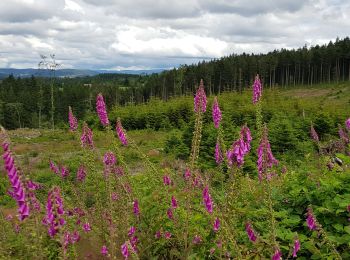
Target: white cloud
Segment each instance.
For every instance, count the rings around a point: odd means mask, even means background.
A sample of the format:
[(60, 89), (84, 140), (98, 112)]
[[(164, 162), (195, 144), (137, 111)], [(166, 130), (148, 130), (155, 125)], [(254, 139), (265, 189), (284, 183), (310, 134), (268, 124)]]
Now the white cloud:
[(132, 1), (124, 0), (0, 0), (0, 67), (36, 67), (41, 53), (55, 53), (58, 60), (65, 67), (101, 69), (124, 68), (168, 68), (205, 59), (216, 58), (233, 53), (250, 52), (265, 52), (278, 48), (297, 48), (307, 44), (322, 44), (339, 37), (348, 36), (350, 25), (350, 2), (335, 0), (271, 0), (263, 1), (253, 0), (248, 2), (241, 0), (219, 0), (215, 1), (203, 0), (138, 0)]
[(83, 14), (85, 13), (82, 7), (77, 3), (71, 0), (65, 0), (65, 3), (64, 10), (70, 10), (78, 12)]

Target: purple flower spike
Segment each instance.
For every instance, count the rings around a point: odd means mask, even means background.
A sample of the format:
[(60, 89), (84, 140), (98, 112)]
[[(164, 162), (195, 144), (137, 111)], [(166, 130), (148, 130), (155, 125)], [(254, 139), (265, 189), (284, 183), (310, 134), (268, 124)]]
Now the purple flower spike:
[(165, 186), (167, 186), (171, 185), (171, 180), (169, 176), (168, 175), (164, 175), (163, 178), (163, 182)]
[(258, 73), (255, 78), (255, 80), (253, 86), (253, 104), (256, 104), (260, 99), (262, 95), (262, 85), (259, 78), (259, 77)]
[(213, 211), (213, 203), (211, 197), (209, 193), (209, 189), (207, 185), (203, 190), (202, 196), (203, 198), (203, 202), (206, 208), (206, 209), (210, 215)]
[(84, 166), (82, 165), (81, 165), (78, 170), (77, 173), (76, 177), (77, 181), (82, 182), (85, 180), (86, 176), (86, 171)]
[(171, 204), (173, 209), (176, 209), (178, 207), (178, 203), (175, 197), (173, 195), (171, 198)]
[(191, 172), (189, 168), (187, 168), (184, 174), (184, 178), (185, 180), (189, 180), (191, 176)]
[(46, 207), (46, 215), (44, 219), (43, 220), (43, 224), (47, 225), (48, 227), (48, 232), (51, 237), (54, 237), (59, 231), (60, 227), (64, 225), (65, 224), (65, 220), (63, 219), (64, 211), (63, 206), (63, 202), (60, 195), (60, 191), (58, 187), (55, 187), (49, 192)]
[(201, 237), (199, 235), (195, 235), (192, 242), (194, 243), (192, 244), (196, 244), (194, 245), (201, 243), (202, 241)]
[(120, 119), (118, 118), (116, 126), (116, 131), (119, 138), (119, 139), (124, 146), (127, 146), (128, 145), (128, 141), (126, 136), (125, 131), (122, 126)]
[(60, 170), (59, 170), (58, 166), (56, 166), (54, 162), (50, 160), (50, 162), (49, 160), (50, 168), (55, 174), (59, 175), (60, 174)]
[(38, 190), (42, 187), (41, 185), (30, 180), (25, 184), (27, 184), (27, 188), (30, 190)]
[(230, 167), (234, 164), (238, 166), (236, 167), (241, 167), (244, 163), (244, 158), (249, 152), (251, 148), (250, 144), (252, 140), (251, 134), (249, 129), (247, 126), (243, 126), (240, 132), (240, 138), (232, 144), (231, 148), (227, 151), (227, 154), (226, 154), (229, 166)]
[(246, 232), (250, 241), (255, 242), (257, 238), (253, 229), (250, 223), (248, 221), (246, 224)]
[(217, 142), (215, 148), (215, 160), (218, 165), (223, 161), (223, 157), (220, 146), (219, 142)]
[(96, 103), (96, 107), (97, 113), (100, 119), (102, 125), (105, 126), (109, 125), (109, 120), (107, 115), (106, 106), (104, 100), (104, 99), (101, 93), (97, 95)]
[(278, 249), (276, 249), (274, 255), (272, 256), (272, 260), (281, 260), (282, 258), (282, 252)]
[(207, 102), (206, 93), (205, 95), (203, 80), (201, 80), (200, 83), (199, 87), (197, 90), (196, 94), (194, 98), (194, 111), (197, 113), (201, 111), (202, 113), (206, 112), (206, 108)]
[(128, 242), (125, 242), (121, 247), (121, 252), (125, 259), (129, 259), (128, 258), (130, 255), (128, 248)]
[(133, 211), (136, 217), (137, 216), (140, 214), (140, 213), (138, 200), (134, 200), (133, 205)]
[(133, 226), (131, 226), (128, 232), (128, 236), (130, 236), (134, 235), (135, 231), (136, 233), (136, 228)]
[(350, 118), (348, 118), (345, 122), (346, 127), (349, 132), (350, 130)]
[(349, 137), (348, 135), (343, 128), (339, 125), (339, 131), (338, 131), (340, 139), (346, 144), (348, 144), (350, 140), (349, 141)]
[(294, 242), (293, 253), (293, 258), (296, 258), (297, 257), (297, 253), (300, 249), (300, 242), (297, 238)]
[(89, 223), (85, 223), (84, 225), (83, 223), (83, 228), (85, 232), (87, 232), (91, 231), (91, 227)]
[(104, 244), (101, 249), (101, 253), (102, 255), (107, 256), (108, 254), (108, 249)]
[(219, 128), (220, 120), (221, 122), (222, 116), (221, 111), (218, 104), (217, 97), (216, 98), (215, 96), (214, 101), (212, 109), (212, 115), (215, 128)]
[(262, 182), (263, 178), (267, 178), (267, 171), (268, 169), (273, 167), (273, 165), (277, 165), (278, 164), (278, 160), (276, 160), (272, 153), (270, 145), (268, 138), (267, 127), (265, 126), (263, 130), (263, 134), (261, 139), (260, 144), (257, 150), (258, 157), (257, 164), (259, 179)]
[(306, 223), (307, 222), (308, 229), (309, 227), (310, 231), (312, 231), (317, 229), (317, 224), (315, 216), (314, 216), (311, 208), (308, 208)]
[(82, 147), (86, 147), (93, 148), (94, 146), (93, 139), (93, 135), (92, 131), (84, 121), (82, 132), (81, 139), (81, 141)]
[(62, 166), (61, 169), (61, 177), (64, 178), (68, 176), (69, 175), (69, 171), (66, 167)]
[(9, 193), (17, 202), (18, 208), (19, 217), (20, 221), (22, 221), (29, 216), (29, 204), (27, 200), (26, 191), (25, 187), (26, 187), (25, 183), (22, 182), (20, 173), (17, 169), (14, 161), (14, 157), (12, 155), (10, 150), (9, 149), (9, 144), (5, 141), (2, 145), (3, 149), (5, 153), (3, 154), (4, 166), (11, 184), (12, 188)]
[(157, 231), (155, 234), (155, 238), (157, 239), (161, 238), (162, 234), (161, 231)]
[(71, 107), (69, 105), (69, 110), (68, 115), (70, 130), (71, 131), (73, 132), (77, 130), (78, 124), (78, 122), (76, 118), (73, 114)]
[(106, 152), (104, 156), (103, 161), (106, 166), (112, 166), (116, 164), (116, 158), (113, 152)]
[(171, 220), (173, 220), (173, 210), (170, 208), (168, 208), (167, 213), (168, 218)]
[(216, 218), (214, 222), (213, 227), (214, 232), (217, 232), (220, 228), (220, 222), (219, 218)]
[(167, 239), (167, 240), (171, 238), (172, 234), (170, 232), (166, 231), (164, 234), (165, 239)]

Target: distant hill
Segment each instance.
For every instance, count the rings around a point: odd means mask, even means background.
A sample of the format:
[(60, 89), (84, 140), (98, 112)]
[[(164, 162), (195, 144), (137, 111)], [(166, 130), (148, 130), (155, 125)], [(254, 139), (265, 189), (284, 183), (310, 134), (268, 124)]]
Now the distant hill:
[[(89, 76), (95, 76), (99, 74), (126, 74), (143, 75), (148, 74), (159, 73), (163, 71), (163, 69), (141, 70), (122, 70), (118, 71), (114, 70), (91, 70), (69, 69), (59, 69), (55, 71), (56, 77), (66, 77), (71, 78)], [(27, 69), (3, 68), (0, 68), (0, 79), (5, 78), (12, 74), (15, 77), (20, 77), (22, 78), (31, 77), (32, 75), (42, 77), (50, 77), (50, 71), (46, 70), (32, 69), (31, 68)]]

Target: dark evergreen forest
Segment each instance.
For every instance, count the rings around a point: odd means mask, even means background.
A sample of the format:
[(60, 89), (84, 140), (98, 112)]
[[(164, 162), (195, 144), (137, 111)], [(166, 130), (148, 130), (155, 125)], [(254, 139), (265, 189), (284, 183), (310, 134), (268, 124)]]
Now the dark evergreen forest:
[(188, 95), (193, 95), (200, 79), (204, 79), (205, 89), (208, 95), (218, 94), (227, 91), (234, 91), (241, 92), (252, 85), (255, 75), (259, 74), (265, 88), (283, 88), (297, 86), (311, 87), (316, 84), (350, 81), (350, 39), (348, 37), (320, 46), (305, 47), (289, 50), (285, 49), (277, 50), (264, 54), (235, 54), (209, 61), (202, 61), (197, 64), (185, 65), (157, 74), (147, 75), (101, 74), (96, 76), (79, 78), (44, 78), (36, 76), (29, 78), (15, 78), (11, 75), (0, 82), (0, 124), (9, 129), (13, 129), (21, 127), (39, 128), (48, 127), (61, 127), (67, 121), (68, 105), (72, 106), (75, 114), (80, 118), (88, 117), (94, 110), (96, 93), (102, 92), (105, 97), (109, 109), (116, 105), (122, 106), (147, 102), (153, 98), (167, 100), (173, 97)]

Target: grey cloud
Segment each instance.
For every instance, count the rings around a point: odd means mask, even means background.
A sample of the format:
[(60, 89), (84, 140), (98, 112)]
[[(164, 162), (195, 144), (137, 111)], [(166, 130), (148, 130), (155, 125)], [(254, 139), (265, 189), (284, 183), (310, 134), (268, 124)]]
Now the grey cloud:
[(102, 2), (95, 0), (83, 0), (87, 3), (100, 7), (107, 5), (106, 14), (111, 15), (116, 15), (124, 17), (137, 18), (160, 19), (172, 19), (186, 17), (194, 17), (200, 15), (201, 9), (196, 1), (186, 0), (188, 1), (180, 0), (175, 1), (161, 0), (152, 0), (116, 1), (102, 0)]
[(77, 7), (67, 7), (64, 0), (0, 0), (0, 66), (13, 67), (37, 67), (40, 52), (46, 54), (55, 53), (58, 60), (65, 67), (87, 68), (94, 69), (100, 68), (107, 69), (118, 67), (169, 68), (183, 64), (192, 64), (204, 59), (216, 58), (233, 53), (250, 52), (265, 52), (278, 48), (290, 48), (301, 47), (306, 43), (311, 44), (324, 43), (337, 37), (348, 36), (350, 25), (350, 3), (336, 0), (311, 0), (307, 1), (295, 0), (285, 0), (249, 1), (249, 5), (242, 0), (231, 1), (227, 0), (210, 1), (206, 0), (180, 0), (176, 1), (154, 0), (135, 1), (125, 0), (72, 0)]
[(64, 8), (64, 0), (50, 1), (40, 0), (32, 1), (32, 3), (29, 1), (14, 0), (12, 1), (2, 0), (4, 1), (0, 1), (0, 21), (6, 21), (15, 23), (32, 21), (37, 19), (44, 20), (48, 19), (54, 15), (55, 13)]
[(253, 16), (259, 14), (267, 13), (277, 11), (295, 12), (301, 9), (308, 1), (306, 0), (296, 0), (292, 1), (288, 0), (281, 0), (277, 1), (271, 0), (265, 0), (263, 1), (259, 0), (249, 1), (249, 2), (242, 0), (231, 1), (229, 0), (219, 0), (215, 1), (206, 0), (200, 1), (202, 9), (207, 10), (207, 12), (216, 13), (233, 13), (246, 16)]

